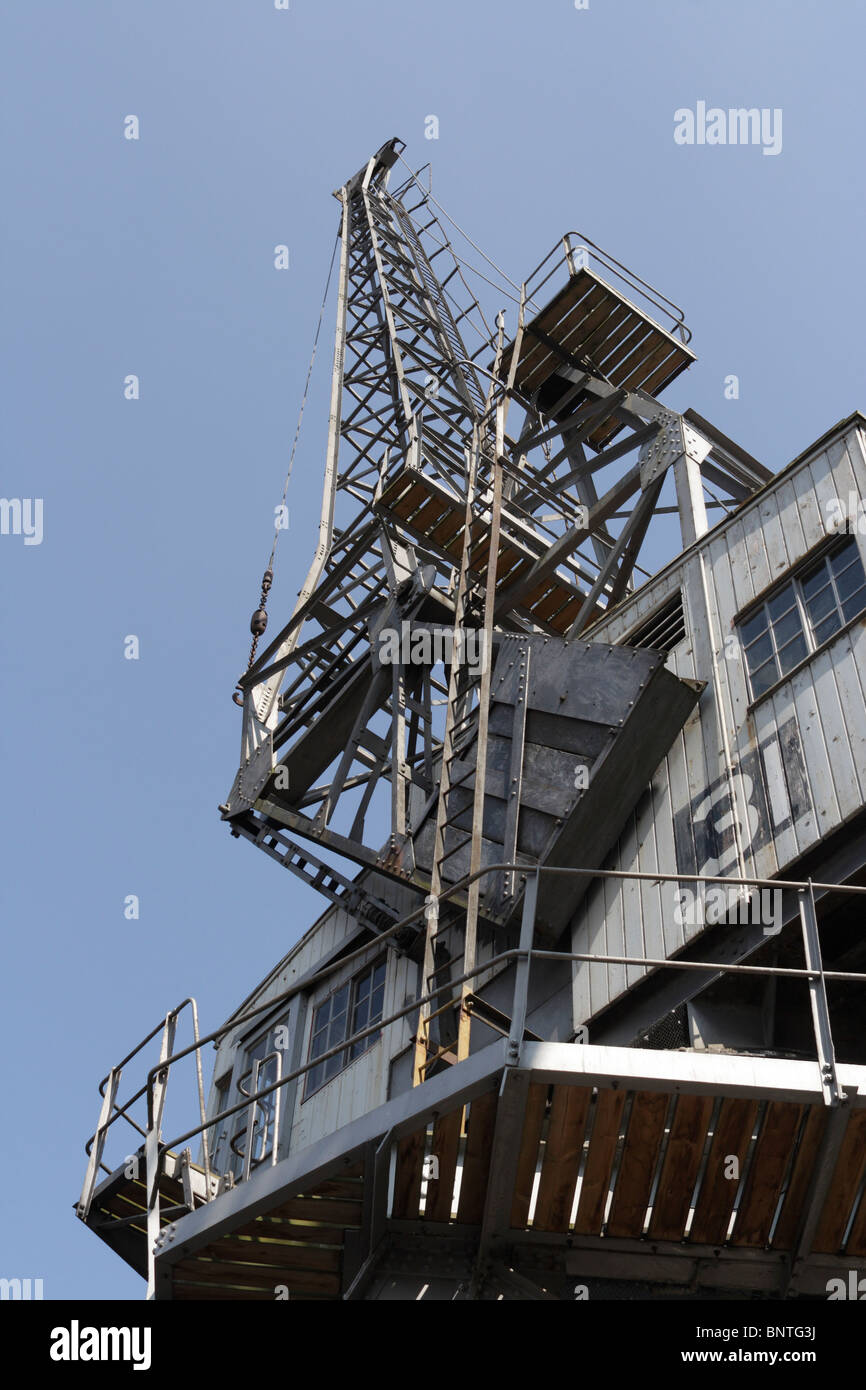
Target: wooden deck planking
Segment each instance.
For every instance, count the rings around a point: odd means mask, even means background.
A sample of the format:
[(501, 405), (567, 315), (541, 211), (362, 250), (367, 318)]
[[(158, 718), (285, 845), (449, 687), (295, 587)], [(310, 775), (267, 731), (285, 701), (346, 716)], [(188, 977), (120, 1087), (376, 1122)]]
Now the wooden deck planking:
[(654, 1199), (649, 1231), (650, 1238), (680, 1241), (683, 1237), (712, 1115), (714, 1102), (712, 1096), (679, 1095), (658, 1186)]
[(719, 1244), (724, 1241), (740, 1180), (724, 1176), (728, 1156), (737, 1156), (741, 1172), (747, 1154), (758, 1109), (758, 1101), (728, 1097), (722, 1103), (698, 1197), (695, 1214), (689, 1237), (691, 1241), (703, 1244)]
[(533, 1217), (533, 1230), (567, 1232), (583, 1148), (586, 1121), (591, 1097), (591, 1089), (583, 1086), (556, 1085), (554, 1091), (537, 1201)]
[(472, 1100), (469, 1113), (467, 1142), (464, 1157), (458, 1212), (458, 1222), (466, 1224), (479, 1224), (482, 1218), (489, 1174), (490, 1153), (492, 1144), (498, 1098), (496, 1091), (489, 1091)]
[(731, 1243), (735, 1246), (763, 1247), (767, 1242), (803, 1113), (803, 1106), (787, 1102), (770, 1102), (766, 1111), (735, 1222)]
[(528, 1090), (510, 1221), (511, 1227), (517, 1229), (526, 1229), (536, 1169), (538, 1152), (547, 1104), (548, 1088), (547, 1084), (531, 1083)]
[(866, 1164), (866, 1110), (857, 1110), (851, 1116), (839, 1154), (828, 1193), (815, 1235), (813, 1249), (820, 1253), (836, 1253), (840, 1248)]
[(445, 1223), (451, 1219), (452, 1199), (455, 1180), (463, 1112), (461, 1107), (443, 1116), (439, 1116), (434, 1123), (431, 1152), (438, 1157), (439, 1178), (429, 1180), (428, 1185), (424, 1219)]
[(634, 1097), (624, 1147), (614, 1190), (608, 1226), (608, 1235), (637, 1239), (641, 1236), (664, 1131), (670, 1096), (664, 1092), (638, 1092)]
[(778, 1223), (773, 1236), (773, 1247), (782, 1250), (793, 1250), (805, 1201), (813, 1174), (818, 1151), (826, 1127), (826, 1113), (822, 1104), (810, 1107), (806, 1123), (798, 1149)]
[(620, 1123), (626, 1098), (626, 1091), (605, 1089), (598, 1092), (595, 1114), (574, 1229), (576, 1234), (600, 1235), (609, 1187), (611, 1168), (618, 1140)]
[(392, 1216), (396, 1219), (417, 1219), (419, 1210), (424, 1152), (426, 1137), (426, 1127), (422, 1127), (398, 1141), (392, 1208)]

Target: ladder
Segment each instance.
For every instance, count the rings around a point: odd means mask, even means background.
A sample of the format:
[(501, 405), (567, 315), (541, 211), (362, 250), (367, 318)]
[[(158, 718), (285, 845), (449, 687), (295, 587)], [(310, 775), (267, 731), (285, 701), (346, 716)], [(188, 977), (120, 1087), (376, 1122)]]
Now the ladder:
[[(445, 966), (435, 964), (439, 932), (439, 901), (446, 862), (469, 844), (469, 876), (480, 870), (492, 657), (493, 617), (502, 506), (502, 453), (504, 445), (504, 404), (496, 407), (496, 429), (493, 438), (482, 423), (475, 425), (466, 461), (466, 497), (463, 542), (455, 599), (454, 627), (430, 887), (425, 911), (426, 931), (422, 975), (422, 996)], [(482, 596), (469, 568), (472, 555), (486, 538), (487, 546), (483, 600), (482, 639), (480, 669), (472, 672), (465, 661), (464, 640), (467, 620), (474, 600)], [(430, 1067), (445, 1055), (454, 1060), (450, 1046), (437, 1049), (431, 1045), (431, 1020), (456, 1004), (456, 996), (441, 1005), (422, 1004), (420, 1008), (412, 1084), (422, 1084)], [(462, 972), (474, 970), (481, 880), (475, 879), (468, 886)], [(471, 1019), (467, 1001), (476, 984), (472, 977), (461, 981), (456, 1061), (468, 1057)], [(471, 825), (468, 831), (457, 823), (466, 811), (452, 793), (470, 785), (473, 792)], [(474, 736), (477, 754), (474, 763), (461, 757)], [(490, 479), (484, 489), (479, 488), (481, 465), (486, 464)], [(479, 516), (479, 496), (484, 508)]]

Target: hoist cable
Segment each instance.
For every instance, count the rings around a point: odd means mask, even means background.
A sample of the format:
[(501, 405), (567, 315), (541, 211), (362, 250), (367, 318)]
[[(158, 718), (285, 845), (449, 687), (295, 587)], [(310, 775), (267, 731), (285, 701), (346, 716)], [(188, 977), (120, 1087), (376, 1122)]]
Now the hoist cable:
[[(334, 244), (323, 297), (319, 312), (312, 348), (284, 485), (282, 492), (279, 513), (284, 511), (313, 370), (340, 237), (338, 233)], [(267, 616), (266, 607), (268, 595), (273, 581), (273, 571), (277, 544), (280, 532), (284, 527), (276, 525), (269, 559), (263, 576), (259, 606), (252, 616), (249, 629), (253, 635), (247, 667), (247, 671), (251, 668), (255, 657), (259, 638), (267, 628)], [(242, 704), (244, 700), (237, 687), (233, 697), (235, 703)]]

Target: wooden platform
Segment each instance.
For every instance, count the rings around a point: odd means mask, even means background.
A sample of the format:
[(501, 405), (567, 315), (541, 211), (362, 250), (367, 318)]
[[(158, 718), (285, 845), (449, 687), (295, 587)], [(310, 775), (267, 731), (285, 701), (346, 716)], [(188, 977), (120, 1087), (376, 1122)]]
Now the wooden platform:
[[(466, 501), (450, 493), (427, 474), (407, 465), (394, 476), (388, 479), (376, 503), (377, 512), (394, 518), (420, 543), (435, 552), (445, 554), (458, 566), (461, 560)], [(567, 631), (580, 609), (585, 594), (555, 572), (546, 576), (524, 596), (515, 611), (530, 619), (540, 628), (559, 633)], [(497, 564), (497, 587), (505, 590), (522, 578), (538, 559), (538, 553), (512, 536), (502, 535)], [(473, 538), (475, 544), (470, 556), (470, 568), (477, 578), (483, 578), (489, 551), (489, 524), (479, 517), (475, 523)], [(603, 610), (596, 607), (595, 617), (603, 616)]]
[[(791, 1251), (826, 1118), (825, 1109), (794, 1104), (702, 1096), (534, 1084), (529, 1089), (516, 1178), (510, 1193), (510, 1230), (680, 1242)], [(401, 1141), (397, 1164), (395, 1218), (452, 1219), (458, 1224), (479, 1223), (485, 1198), (491, 1135), (496, 1118), (497, 1096), (492, 1092), (471, 1103), (460, 1193), (453, 1203), (437, 1189), (429, 1212), (422, 1209), (421, 1171), (424, 1149), (420, 1132)], [(844, 1248), (844, 1235), (854, 1211), (866, 1165), (866, 1111), (853, 1112), (812, 1246), (816, 1252), (866, 1257), (866, 1210), (862, 1204)], [(455, 1172), (459, 1125), (453, 1115), (443, 1117), (430, 1141), (446, 1185)], [(732, 1177), (731, 1155), (738, 1159), (740, 1179)]]
[(318, 1185), (313, 1192), (297, 1196), (263, 1216), (248, 1221), (173, 1267), (171, 1297), (175, 1300), (273, 1301), (278, 1298), (293, 1301), (333, 1300), (341, 1296), (345, 1232), (361, 1227), (363, 1186), (360, 1167)]
[[(542, 1266), (547, 1296), (566, 1297), (573, 1278), (634, 1281), (652, 1290), (678, 1285), (686, 1295), (703, 1287), (779, 1299), (791, 1294), (826, 1297), (827, 1280), (866, 1272), (866, 1068), (840, 1065), (837, 1073), (845, 1104), (825, 1106), (817, 1063), (741, 1056), (526, 1041), (517, 1066), (509, 1066), (504, 1038), (275, 1165), (262, 1165), (249, 1180), (181, 1218), (156, 1259), (157, 1299), (302, 1300), (378, 1296), (374, 1280), (385, 1270), (392, 1297), (415, 1297), (411, 1283), (462, 1281), (467, 1258), (480, 1290), (487, 1270), (510, 1271), (527, 1289)], [(141, 1254), (147, 1249), (142, 1225), (136, 1233)]]
[[(657, 395), (696, 359), (690, 349), (589, 269), (585, 267), (569, 278), (568, 283), (535, 318), (526, 323), (515, 379), (516, 387), (531, 399), (562, 363), (594, 371), (617, 387)], [(616, 419), (602, 420), (588, 439), (595, 449), (602, 449), (622, 426)], [(508, 377), (513, 345), (503, 353), (501, 376)]]
[[(96, 1189), (87, 1218), (87, 1223), (113, 1249), (146, 1279), (147, 1273), (146, 1233), (147, 1222), (144, 1148), (136, 1156), (138, 1176), (127, 1176), (127, 1170), (133, 1166), (129, 1163), (108, 1178)], [(180, 1156), (171, 1152), (165, 1155), (163, 1172), (159, 1181), (162, 1228), (178, 1220), (177, 1213), (163, 1214), (175, 1208), (186, 1207), (187, 1199), (182, 1177), (182, 1161)], [(195, 1194), (193, 1201), (205, 1201), (206, 1177), (203, 1169), (190, 1163), (191, 1185)]]

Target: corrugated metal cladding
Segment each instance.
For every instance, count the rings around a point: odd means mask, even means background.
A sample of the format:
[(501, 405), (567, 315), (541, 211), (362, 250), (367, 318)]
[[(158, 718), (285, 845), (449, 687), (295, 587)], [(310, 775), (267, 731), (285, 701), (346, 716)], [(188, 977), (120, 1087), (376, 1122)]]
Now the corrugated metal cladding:
[[(623, 870), (776, 876), (866, 804), (866, 619), (859, 617), (753, 704), (747, 674), (735, 637), (735, 616), (833, 533), (838, 498), (846, 512), (866, 495), (866, 440), (863, 417), (855, 417), (804, 457), (642, 589), (593, 635), (613, 643), (643, 634), (657, 612), (682, 588), (687, 633), (670, 652), (668, 664), (678, 675), (708, 681), (702, 698), (635, 809), (606, 867)], [(675, 886), (605, 880), (594, 888), (572, 924), (573, 951), (668, 957), (701, 931), (700, 925), (678, 925), (675, 912)], [(575, 1024), (586, 1021), (645, 973), (642, 967), (591, 964), (574, 969)], [(866, 536), (855, 532), (861, 558), (866, 565)], [(727, 772), (726, 743), (734, 776)]]

